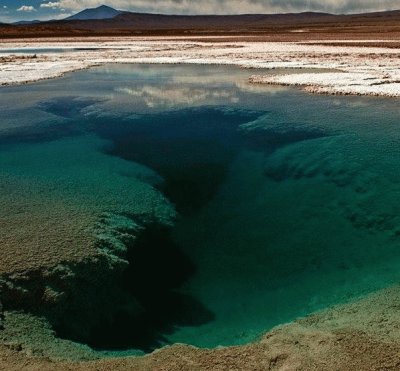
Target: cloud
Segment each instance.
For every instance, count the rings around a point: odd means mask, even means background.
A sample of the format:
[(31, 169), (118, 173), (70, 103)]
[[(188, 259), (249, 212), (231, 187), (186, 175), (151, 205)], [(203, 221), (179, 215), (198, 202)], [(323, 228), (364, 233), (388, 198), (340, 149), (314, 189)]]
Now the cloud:
[[(138, 0), (134, 1), (130, 0), (112, 0), (108, 4), (118, 9), (137, 11), (146, 11), (158, 13), (195, 14), (219, 14), (262, 13), (293, 12), (308, 11), (319, 11), (336, 13), (349, 12), (358, 12), (393, 9), (399, 8), (399, 0), (382, 0), (378, 1), (374, 0), (288, 0), (284, 1), (280, 0)], [(75, 11), (79, 11), (85, 8), (96, 7), (105, 3), (105, 0), (60, 0), (56, 2), (63, 8)]]
[(22, 5), (24, 6), (22, 6), (16, 10), (19, 12), (33, 12), (37, 10), (32, 6)]
[(239, 100), (236, 94), (224, 89), (217, 89), (211, 90), (198, 87), (186, 86), (173, 86), (169, 85), (162, 88), (162, 89), (156, 86), (145, 85), (145, 86), (134, 88), (125, 87), (115, 88), (116, 92), (125, 94), (142, 99), (147, 107), (152, 108), (169, 108), (184, 106), (202, 105), (207, 104), (212, 104), (221, 99), (225, 101), (228, 100), (236, 104)]
[(40, 8), (47, 8), (54, 9), (58, 9), (62, 8), (61, 3), (59, 2), (47, 2), (49, 3), (44, 3), (40, 4)]

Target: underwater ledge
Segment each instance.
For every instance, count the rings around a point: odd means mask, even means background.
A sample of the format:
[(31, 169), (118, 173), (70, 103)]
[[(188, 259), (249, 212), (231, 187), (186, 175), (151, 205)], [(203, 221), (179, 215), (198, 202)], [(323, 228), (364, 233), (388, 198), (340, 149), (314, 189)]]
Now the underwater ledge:
[[(161, 346), (162, 333), (169, 330), (172, 323), (192, 320), (179, 317), (188, 307), (194, 306), (201, 317), (197, 322), (212, 318), (212, 314), (189, 296), (179, 293), (179, 287), (194, 271), (194, 266), (190, 261), (170, 239), (171, 222), (138, 216), (103, 213), (95, 228), (97, 254), (77, 262), (63, 262), (52, 267), (0, 275), (0, 300), (0, 340), (7, 345), (20, 350), (27, 349), (30, 353), (57, 359), (80, 359), (85, 360), (101, 358), (113, 350), (135, 354), (153, 351)], [(34, 337), (30, 332), (38, 332)], [(155, 262), (156, 255), (160, 259)]]

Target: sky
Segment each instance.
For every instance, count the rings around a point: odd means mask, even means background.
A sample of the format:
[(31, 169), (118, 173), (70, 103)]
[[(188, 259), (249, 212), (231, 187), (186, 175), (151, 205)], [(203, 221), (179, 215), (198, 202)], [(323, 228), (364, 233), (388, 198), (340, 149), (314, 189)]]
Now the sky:
[(134, 11), (173, 14), (232, 14), (255, 13), (277, 13), (311, 11), (320, 11), (334, 13), (352, 13), (372, 11), (400, 9), (400, 0), (0, 0), (0, 22), (11, 22), (19, 20), (48, 19), (57, 19), (64, 18), (86, 8), (94, 7), (104, 4), (118, 9)]

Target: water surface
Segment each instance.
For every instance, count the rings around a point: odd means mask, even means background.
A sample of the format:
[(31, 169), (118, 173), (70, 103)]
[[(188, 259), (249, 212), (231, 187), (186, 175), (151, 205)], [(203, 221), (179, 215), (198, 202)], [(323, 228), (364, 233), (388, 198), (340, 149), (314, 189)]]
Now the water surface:
[[(400, 114), (396, 100), (371, 98), (312, 96), (294, 89), (255, 86), (247, 83), (249, 71), (229, 67), (108, 65), (27, 86), (2, 88), (0, 92), (0, 163), (3, 176), (17, 176), (21, 183), (57, 184), (56, 195), (61, 201), (71, 197), (71, 188), (59, 186), (56, 179), (72, 179), (74, 197), (89, 210), (97, 213), (96, 205), (105, 204), (109, 211), (122, 210), (123, 199), (135, 198), (138, 177), (166, 198), (165, 208), (173, 207), (177, 212), (174, 228), (165, 230), (154, 224), (131, 249), (130, 268), (125, 275), (127, 290), (139, 298), (144, 308), (140, 321), (124, 316), (114, 319), (113, 325), (96, 327), (88, 343), (99, 350), (141, 349), (147, 351), (169, 343), (182, 342), (204, 347), (239, 344), (254, 340), (268, 329), (312, 312), (398, 282), (400, 278), (400, 171)], [(148, 265), (134, 264), (144, 258)], [(148, 202), (150, 212), (155, 202)]]

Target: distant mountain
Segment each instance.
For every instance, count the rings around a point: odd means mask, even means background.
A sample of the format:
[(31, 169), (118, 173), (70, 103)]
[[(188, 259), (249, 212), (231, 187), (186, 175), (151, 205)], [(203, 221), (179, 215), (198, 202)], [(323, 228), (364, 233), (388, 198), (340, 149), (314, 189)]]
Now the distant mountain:
[(30, 21), (19, 21), (11, 23), (14, 25), (24, 25), (37, 24), (42, 22), (39, 20), (32, 20)]
[(82, 11), (65, 19), (66, 20), (70, 21), (71, 20), (97, 20), (110, 19), (122, 13), (121, 11), (115, 9), (105, 5), (103, 5), (96, 8), (89, 8)]
[(97, 36), (124, 35), (128, 36), (147, 35), (240, 35), (248, 34), (255, 35), (267, 34), (274, 37), (287, 38), (300, 37), (304, 38), (304, 34), (335, 33), (347, 33), (353, 35), (376, 33), (377, 38), (386, 33), (400, 34), (400, 11), (389, 11), (372, 13), (340, 15), (312, 12), (277, 14), (208, 15), (174, 15), (138, 13), (117, 10), (104, 5), (97, 8), (87, 9), (75, 15), (62, 20), (45, 21), (38, 23), (33, 22), (8, 25), (0, 25), (0, 39), (13, 37), (76, 36)]

